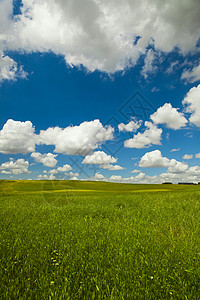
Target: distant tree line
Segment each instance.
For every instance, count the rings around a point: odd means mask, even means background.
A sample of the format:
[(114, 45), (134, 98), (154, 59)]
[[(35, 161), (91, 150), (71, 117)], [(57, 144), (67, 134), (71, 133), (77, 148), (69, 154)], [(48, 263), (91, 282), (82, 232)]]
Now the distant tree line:
[[(197, 183), (189, 182), (180, 182), (177, 184), (182, 185), (197, 185)], [(164, 182), (161, 184), (174, 184), (171, 182)], [(200, 182), (198, 182), (198, 185), (200, 185)]]

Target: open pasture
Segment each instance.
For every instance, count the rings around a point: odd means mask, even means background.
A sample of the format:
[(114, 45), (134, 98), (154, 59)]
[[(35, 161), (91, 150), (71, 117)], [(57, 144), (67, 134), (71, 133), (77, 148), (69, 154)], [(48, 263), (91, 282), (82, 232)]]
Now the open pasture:
[(164, 185), (135, 185), (100, 182), (66, 181), (0, 181), (0, 275), (1, 279), (0, 290), (0, 299), (116, 299), (200, 299), (200, 186)]

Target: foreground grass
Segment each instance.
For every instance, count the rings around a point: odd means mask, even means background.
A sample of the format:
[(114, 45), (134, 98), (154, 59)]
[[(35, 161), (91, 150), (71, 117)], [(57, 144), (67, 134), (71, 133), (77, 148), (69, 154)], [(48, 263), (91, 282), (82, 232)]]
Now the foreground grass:
[[(103, 188), (101, 184), (95, 183), (77, 183), (73, 187), (71, 182), (59, 183), (41, 183), (43, 187), (39, 187), (39, 183), (28, 183), (29, 187), (23, 182), (4, 183), (1, 188), (0, 209), (0, 275), (1, 279), (0, 290), (0, 299), (117, 299), (200, 299), (200, 187), (170, 187), (171, 191), (165, 192), (142, 192), (141, 187), (135, 186), (141, 193), (133, 193), (134, 187), (121, 185), (122, 193), (119, 186), (112, 184)], [(55, 193), (51, 191), (56, 185), (59, 190), (68, 187), (69, 191)], [(145, 186), (146, 190), (161, 190), (160, 186)], [(96, 191), (92, 191), (92, 184), (96, 187)]]

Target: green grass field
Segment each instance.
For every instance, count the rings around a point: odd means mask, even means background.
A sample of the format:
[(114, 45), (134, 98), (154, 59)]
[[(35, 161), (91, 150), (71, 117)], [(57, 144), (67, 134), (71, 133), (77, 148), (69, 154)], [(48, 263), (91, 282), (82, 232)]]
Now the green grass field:
[(0, 181), (0, 276), (1, 280), (0, 289), (0, 299), (34, 299), (39, 300), (68, 299), (72, 300), (81, 299), (114, 299), (118, 300), (135, 299), (200, 299), (200, 186), (164, 185), (138, 185), (96, 182), (72, 181)]

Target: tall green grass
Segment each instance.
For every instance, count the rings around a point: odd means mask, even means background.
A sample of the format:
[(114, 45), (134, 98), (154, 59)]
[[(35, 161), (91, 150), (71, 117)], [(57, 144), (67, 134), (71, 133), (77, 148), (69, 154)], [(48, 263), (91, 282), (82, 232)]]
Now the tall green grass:
[(193, 190), (189, 187), (181, 191), (132, 193), (132, 192), (109, 192), (109, 188), (105, 191), (88, 191), (76, 192), (75, 188), (67, 192), (44, 192), (37, 192), (34, 183), (24, 192), (22, 183), (21, 192), (9, 189), (9, 183), (2, 189), (0, 201), (0, 276), (1, 280), (0, 289), (0, 299), (89, 299), (200, 299), (200, 189)]

